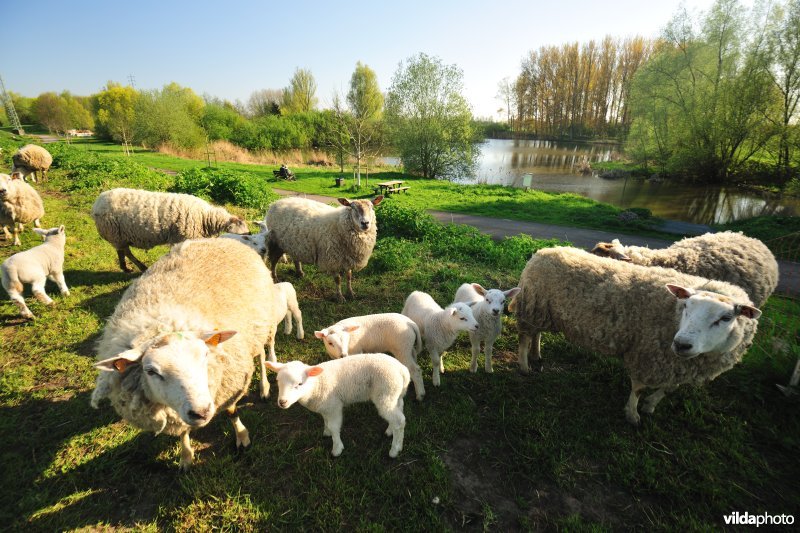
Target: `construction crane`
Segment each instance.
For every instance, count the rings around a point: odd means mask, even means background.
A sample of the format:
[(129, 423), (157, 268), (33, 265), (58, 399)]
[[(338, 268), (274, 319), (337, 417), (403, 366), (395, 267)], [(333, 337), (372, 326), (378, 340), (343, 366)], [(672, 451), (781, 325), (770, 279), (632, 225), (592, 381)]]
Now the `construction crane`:
[(23, 130), (14, 106), (13, 101), (10, 95), (6, 90), (2, 76), (0, 76), (0, 99), (2, 99), (6, 114), (12, 126), (12, 132), (20, 135), (24, 134), (24, 130)]

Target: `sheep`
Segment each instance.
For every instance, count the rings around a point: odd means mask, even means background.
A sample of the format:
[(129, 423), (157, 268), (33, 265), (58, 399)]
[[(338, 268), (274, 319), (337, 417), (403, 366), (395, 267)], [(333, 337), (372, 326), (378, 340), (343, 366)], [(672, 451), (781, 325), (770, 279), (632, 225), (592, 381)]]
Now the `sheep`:
[(0, 276), (2, 280), (2, 285), (19, 309), (22, 316), (27, 319), (35, 318), (25, 303), (22, 293), (24, 284), (31, 284), (34, 296), (45, 305), (52, 306), (55, 302), (45, 293), (45, 285), (48, 278), (57, 284), (62, 295), (66, 297), (70, 294), (63, 275), (64, 252), (66, 237), (64, 224), (59, 227), (45, 230), (37, 228), (33, 230), (44, 238), (43, 244), (13, 255), (4, 261), (0, 267)]
[(309, 366), (299, 361), (294, 361), (284, 364), (268, 362), (269, 368), (277, 372), (277, 382), (279, 387), (278, 406), (286, 410), (297, 401), (311, 411), (322, 415), (324, 422), (323, 436), (332, 436), (332, 455), (337, 458), (344, 449), (340, 434), (343, 416), (343, 408), (354, 403), (372, 401), (379, 413), (389, 424), (385, 434), (393, 437), (389, 456), (396, 459), (403, 446), (405, 419), (403, 412), (403, 402), (410, 380), (409, 370), (397, 360), (386, 354), (373, 353), (355, 355), (340, 359), (327, 361), (315, 366)]
[(382, 313), (348, 318), (314, 333), (315, 337), (322, 340), (329, 355), (333, 358), (345, 357), (352, 354), (376, 352), (390, 353), (408, 368), (415, 388), (417, 400), (422, 401), (425, 392), (421, 369), (417, 363), (417, 356), (422, 349), (422, 336), (416, 323), (409, 318), (399, 313)]
[(224, 233), (219, 236), (222, 238), (227, 238), (236, 240), (248, 246), (258, 253), (266, 263), (267, 257), (267, 242), (268, 234), (263, 231), (255, 234)]
[(233, 423), (237, 447), (247, 447), (250, 443), (249, 433), (239, 419), (236, 409), (237, 402), (247, 393), (254, 369), (254, 356), (263, 356), (269, 330), (268, 318), (274, 305), (271, 276), (265, 264), (247, 247), (228, 239), (189, 240), (176, 246), (129, 286), (106, 325), (96, 347), (98, 375), (90, 403), (96, 408), (102, 399), (109, 398), (116, 412), (130, 423), (142, 429), (181, 437), (180, 468), (187, 469), (192, 464), (194, 455), (189, 436), (190, 431), (206, 425), (218, 411), (225, 410)]
[(444, 373), (443, 354), (452, 345), (460, 331), (478, 331), (478, 325), (469, 306), (461, 302), (454, 303), (442, 309), (429, 294), (419, 291), (414, 291), (407, 298), (403, 307), (402, 314), (410, 318), (416, 323), (423, 337), (424, 344), (430, 355), (432, 366), (432, 382), (434, 386), (440, 386), (440, 373)]
[(248, 235), (249, 229), (244, 220), (227, 212), (224, 208), (213, 206), (201, 199), (190, 195), (119, 188), (102, 192), (93, 204), (91, 213), (100, 236), (113, 245), (117, 252), (120, 268), (125, 272), (133, 271), (127, 265), (126, 256), (143, 272), (148, 268), (131, 253), (130, 246), (146, 249), (163, 244), (173, 244), (189, 239), (196, 239), (216, 235), (223, 231)]
[(36, 182), (36, 171), (40, 172), (42, 181), (46, 180), (48, 171), (53, 161), (52, 155), (44, 148), (38, 145), (28, 144), (18, 149), (12, 156), (12, 173), (18, 171), (21, 173), (23, 181), (28, 175), (32, 175), (31, 181)]
[[(292, 318), (294, 318), (296, 329), (296, 338), (301, 341), (304, 337), (302, 314), (298, 302), (296, 292), (291, 283), (284, 282), (273, 285), (273, 306), (269, 321), (270, 329), (268, 338), (269, 352), (269, 361), (277, 362), (274, 345), (278, 327), (282, 320), (284, 324), (284, 334), (289, 335), (292, 331)], [(260, 394), (263, 399), (267, 399), (269, 391), (264, 358), (260, 359)]]
[(506, 291), (498, 289), (486, 289), (476, 283), (465, 283), (460, 286), (455, 295), (454, 302), (463, 302), (470, 305), (474, 316), (478, 324), (478, 329), (474, 332), (470, 331), (469, 336), (471, 343), (472, 359), (470, 369), (472, 373), (477, 372), (477, 362), (481, 343), (484, 343), (485, 361), (485, 370), (488, 374), (493, 372), (491, 359), (493, 344), (502, 331), (502, 312), (506, 298), (512, 299), (519, 292), (519, 288), (515, 287)]
[(13, 245), (18, 246), (22, 244), (19, 235), (24, 229), (24, 224), (33, 222), (35, 227), (40, 227), (40, 220), (45, 214), (42, 200), (36, 190), (21, 179), (21, 173), (13, 171), (10, 176), (6, 174), (0, 174), (0, 224), (7, 240), (12, 237), (6, 226), (13, 226)]
[(777, 261), (772, 253), (760, 240), (748, 237), (739, 232), (708, 233), (697, 237), (683, 239), (664, 249), (652, 249), (634, 246), (623, 246), (617, 238), (610, 243), (598, 243), (591, 252), (597, 255), (610, 257), (644, 266), (656, 266), (675, 269), (682, 272), (702, 277), (724, 281), (740, 286), (747, 292), (755, 306), (762, 306), (777, 287), (779, 273)]
[(519, 285), (521, 289), (514, 301), (519, 333), (518, 357), (521, 372), (529, 372), (528, 357), (532, 348), (534, 360), (541, 365), (540, 336), (542, 331), (562, 332), (568, 341), (582, 348), (622, 358), (631, 380), (631, 394), (625, 408), (626, 419), (633, 424), (639, 424), (638, 399), (645, 387), (657, 390), (646, 399), (642, 412), (651, 414), (665, 394), (683, 384), (702, 385), (736, 365), (752, 343), (761, 311), (753, 306), (745, 291), (730, 283), (693, 276), (670, 269), (642, 266), (603, 258), (575, 248), (558, 247), (540, 250), (530, 259), (522, 273)]
[(366, 266), (375, 245), (377, 229), (374, 207), (380, 204), (384, 196), (379, 196), (372, 200), (349, 200), (341, 197), (337, 200), (343, 207), (335, 208), (315, 201), (296, 197), (282, 199), (272, 204), (265, 217), (265, 223), (269, 228), (268, 249), (273, 278), (277, 282), (277, 261), (285, 252), (294, 259), (296, 274), (303, 276), (302, 263), (313, 263), (323, 272), (333, 274), (337, 288), (337, 297), (340, 302), (346, 301), (340, 288), (342, 275), (346, 273), (348, 297), (354, 298), (352, 287), (352, 270), (359, 271)]

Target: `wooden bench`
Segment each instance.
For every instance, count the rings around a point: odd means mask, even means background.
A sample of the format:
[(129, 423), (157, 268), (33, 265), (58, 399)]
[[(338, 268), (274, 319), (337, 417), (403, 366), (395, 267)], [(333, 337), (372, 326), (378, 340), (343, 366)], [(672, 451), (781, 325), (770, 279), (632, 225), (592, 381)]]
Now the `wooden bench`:
[(410, 188), (409, 186), (405, 186), (403, 187), (396, 187), (388, 189), (388, 192), (393, 193), (405, 192), (406, 191)]

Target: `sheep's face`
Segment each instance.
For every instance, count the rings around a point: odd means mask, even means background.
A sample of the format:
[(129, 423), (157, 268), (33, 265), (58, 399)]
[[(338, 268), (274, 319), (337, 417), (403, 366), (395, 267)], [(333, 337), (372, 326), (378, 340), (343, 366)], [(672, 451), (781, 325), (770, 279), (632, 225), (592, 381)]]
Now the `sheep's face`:
[(269, 368), (277, 372), (277, 381), (279, 388), (278, 403), (279, 407), (286, 409), (298, 401), (312, 393), (314, 385), (314, 377), (322, 373), (323, 369), (318, 366), (309, 366), (299, 361), (294, 361), (284, 364), (267, 361), (265, 364)]
[(327, 352), (331, 358), (337, 359), (341, 357), (347, 357), (349, 354), (350, 333), (361, 327), (357, 325), (335, 325), (314, 333), (315, 337), (322, 340), (325, 346)]
[(518, 293), (520, 289), (516, 287), (507, 291), (503, 291), (496, 289), (485, 290), (483, 296), (485, 304), (491, 315), (496, 317), (501, 315), (507, 298), (513, 298)]
[(241, 235), (248, 235), (250, 231), (246, 221), (241, 218), (237, 216), (233, 216), (229, 221), (225, 231), (229, 233), (233, 233)]
[(591, 253), (602, 257), (610, 257), (610, 258), (626, 262), (631, 262), (631, 258), (626, 253), (625, 248), (618, 239), (615, 239), (610, 243), (599, 242), (591, 251)]
[(382, 201), (383, 197), (380, 196), (372, 200), (357, 200), (351, 201), (345, 198), (341, 198), (337, 199), (340, 204), (349, 208), (349, 215), (353, 226), (362, 232), (366, 232), (376, 227), (376, 221), (374, 207)]
[(96, 366), (102, 370), (123, 372), (131, 365), (141, 365), (149, 399), (155, 403), (164, 405), (174, 410), (188, 426), (201, 427), (207, 424), (215, 414), (216, 406), (208, 385), (208, 358), (216, 356), (211, 348), (235, 335), (234, 331), (215, 331), (206, 333), (192, 332), (171, 333), (158, 338), (142, 347), (126, 351), (113, 358), (98, 362)]
[(223, 235), (223, 237), (235, 239), (253, 249), (262, 257), (266, 257), (267, 253), (267, 240), (268, 234), (263, 232), (256, 234), (241, 235), (232, 233)]
[(11, 185), (11, 177), (6, 174), (0, 174), (0, 199), (5, 199), (8, 195)]
[(736, 303), (729, 297), (715, 293), (672, 285), (667, 285), (667, 289), (679, 299), (679, 310), (682, 306), (679, 328), (673, 340), (672, 349), (676, 355), (688, 359), (706, 353), (725, 353), (741, 342), (741, 328), (736, 326), (740, 319), (757, 319), (761, 315), (761, 311), (749, 305)]
[(445, 310), (448, 314), (449, 319), (453, 325), (453, 330), (477, 331), (478, 327), (477, 321), (475, 319), (470, 306), (464, 303), (459, 302), (449, 305)]

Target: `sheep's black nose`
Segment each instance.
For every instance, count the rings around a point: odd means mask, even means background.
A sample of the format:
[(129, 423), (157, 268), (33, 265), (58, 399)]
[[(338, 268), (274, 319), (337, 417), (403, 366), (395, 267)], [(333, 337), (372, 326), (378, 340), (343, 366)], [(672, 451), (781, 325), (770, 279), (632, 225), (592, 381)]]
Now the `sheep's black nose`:
[(282, 399), (278, 401), (280, 407), (285, 408), (288, 402), (287, 401), (287, 400)]
[(369, 225), (369, 222), (362, 222), (361, 225), (364, 230), (368, 229)]
[(673, 343), (673, 347), (676, 352), (679, 353), (687, 352), (692, 349), (693, 344), (682, 343), (678, 341), (674, 341)]
[(498, 310), (494, 310), (492, 311), (495, 316), (499, 315), (500, 311)]
[(192, 419), (196, 421), (201, 421), (206, 420), (209, 414), (211, 408), (207, 408), (200, 411), (190, 410), (187, 415)]

